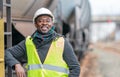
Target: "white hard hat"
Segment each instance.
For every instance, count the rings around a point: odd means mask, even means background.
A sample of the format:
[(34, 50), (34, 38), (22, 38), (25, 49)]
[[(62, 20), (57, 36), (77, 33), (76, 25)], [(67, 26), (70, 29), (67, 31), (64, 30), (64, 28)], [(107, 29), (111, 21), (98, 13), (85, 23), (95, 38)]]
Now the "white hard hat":
[(38, 16), (43, 15), (50, 15), (48, 16), (52, 17), (52, 18), (54, 22), (54, 17), (51, 11), (46, 8), (41, 8), (37, 10), (34, 15), (33, 19), (33, 23), (35, 23), (35, 20)]

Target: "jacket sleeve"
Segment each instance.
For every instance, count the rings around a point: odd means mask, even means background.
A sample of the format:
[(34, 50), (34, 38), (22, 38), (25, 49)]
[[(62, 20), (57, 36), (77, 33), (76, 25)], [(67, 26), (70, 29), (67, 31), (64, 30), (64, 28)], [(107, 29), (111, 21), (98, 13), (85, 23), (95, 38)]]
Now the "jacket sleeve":
[(75, 54), (71, 45), (68, 41), (68, 40), (65, 39), (65, 44), (64, 49), (63, 58), (66, 62), (69, 68), (70, 74), (69, 72), (69, 77), (79, 77), (80, 73), (80, 65)]
[(14, 65), (22, 62), (23, 58), (25, 61), (26, 56), (25, 53), (26, 55), (25, 48), (25, 41), (20, 42), (19, 44), (5, 50), (5, 64), (14, 69)]

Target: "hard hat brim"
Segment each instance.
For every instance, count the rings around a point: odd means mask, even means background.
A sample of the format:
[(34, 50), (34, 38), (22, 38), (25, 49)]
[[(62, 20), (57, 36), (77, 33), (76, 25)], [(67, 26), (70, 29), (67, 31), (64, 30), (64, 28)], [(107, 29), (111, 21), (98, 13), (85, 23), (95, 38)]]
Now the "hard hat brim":
[(48, 16), (52, 18), (53, 21), (53, 16), (52, 16), (48, 14), (42, 14), (40, 15), (35, 18), (34, 17), (36, 23), (36, 19), (41, 16)]

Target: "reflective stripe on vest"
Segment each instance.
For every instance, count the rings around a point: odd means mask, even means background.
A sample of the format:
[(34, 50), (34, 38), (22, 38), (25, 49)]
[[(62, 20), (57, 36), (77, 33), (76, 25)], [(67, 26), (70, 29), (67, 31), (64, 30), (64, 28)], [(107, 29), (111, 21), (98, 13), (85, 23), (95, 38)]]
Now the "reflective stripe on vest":
[(45, 65), (39, 64), (34, 64), (32, 65), (28, 65), (28, 70), (43, 69), (46, 69), (55, 71), (62, 72), (68, 74), (69, 74), (69, 70), (64, 68), (55, 66), (44, 64)]
[(47, 54), (47, 55), (43, 64), (42, 64), (39, 56), (35, 46), (33, 42), (31, 37), (29, 37), (31, 36), (27, 37), (26, 41), (25, 45), (26, 43), (27, 57), (28, 61), (27, 66), (28, 71), (27, 72), (27, 76), (30, 77), (68, 77), (69, 71), (69, 69), (66, 63), (63, 59), (64, 42), (64, 38), (62, 37), (61, 37), (55, 40), (52, 41), (54, 42), (52, 42)]

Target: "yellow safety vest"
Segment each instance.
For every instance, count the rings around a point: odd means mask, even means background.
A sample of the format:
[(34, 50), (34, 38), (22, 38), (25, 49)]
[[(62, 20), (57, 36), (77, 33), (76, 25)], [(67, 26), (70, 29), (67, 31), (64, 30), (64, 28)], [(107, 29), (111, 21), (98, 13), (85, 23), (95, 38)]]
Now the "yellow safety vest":
[(27, 72), (27, 76), (30, 77), (68, 77), (69, 71), (69, 69), (67, 65), (63, 59), (63, 55), (64, 43), (64, 39), (65, 38), (61, 37), (56, 40), (53, 40), (53, 41), (50, 47), (47, 55), (45, 60), (43, 64), (42, 64), (37, 52), (36, 48), (33, 42), (31, 37), (29, 35), (26, 39), (26, 43), (27, 55), (28, 60), (27, 67), (28, 71)]

